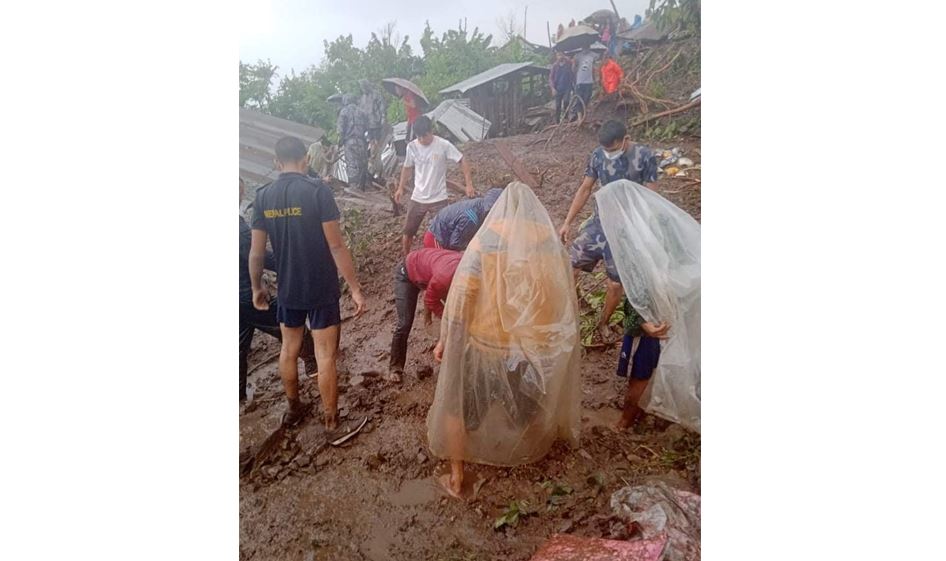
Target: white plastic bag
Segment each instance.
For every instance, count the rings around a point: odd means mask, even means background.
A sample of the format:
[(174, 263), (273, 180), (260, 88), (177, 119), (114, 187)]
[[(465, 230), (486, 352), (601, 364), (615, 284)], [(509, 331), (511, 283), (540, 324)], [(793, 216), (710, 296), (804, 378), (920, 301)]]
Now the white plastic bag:
[(650, 189), (627, 180), (619, 180), (606, 185), (596, 195), (600, 220), (626, 295), (630, 303), (647, 322), (670, 322), (669, 338), (662, 341), (659, 361), (641, 405), (645, 410), (700, 432), (700, 274), (700, 225), (691, 216)]

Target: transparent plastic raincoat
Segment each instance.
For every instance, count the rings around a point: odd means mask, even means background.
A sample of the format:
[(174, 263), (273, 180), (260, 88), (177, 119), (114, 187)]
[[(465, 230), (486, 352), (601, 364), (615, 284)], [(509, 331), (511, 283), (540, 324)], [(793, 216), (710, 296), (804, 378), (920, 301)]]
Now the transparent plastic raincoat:
[(429, 445), (433, 453), (441, 458), (486, 464), (510, 466), (536, 461), (546, 454), (557, 437), (577, 446), (580, 429), (579, 327), (573, 277), (566, 252), (544, 207), (525, 183), (513, 182), (504, 190), (466, 250), (456, 272), (447, 299), (440, 331), (444, 349), (434, 400), (427, 419)]
[(627, 180), (619, 180), (606, 185), (595, 195), (601, 223), (625, 292), (631, 305), (648, 322), (670, 322), (669, 338), (662, 341), (659, 362), (641, 404), (648, 411), (699, 432), (701, 403), (700, 391), (700, 315), (701, 287), (700, 257), (701, 245), (700, 225), (687, 213), (648, 188)]

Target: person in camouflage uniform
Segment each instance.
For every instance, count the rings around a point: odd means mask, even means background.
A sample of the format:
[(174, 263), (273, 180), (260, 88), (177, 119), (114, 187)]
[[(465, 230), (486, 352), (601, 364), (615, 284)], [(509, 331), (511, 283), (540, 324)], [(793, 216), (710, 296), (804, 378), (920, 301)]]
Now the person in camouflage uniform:
[(368, 169), (369, 177), (373, 173), (380, 173), (381, 167), (380, 154), (384, 146), (383, 138), (386, 125), (386, 102), (381, 92), (368, 79), (361, 79), (359, 83), (362, 93), (358, 103), (362, 113), (366, 116), (368, 137), (368, 147), (370, 163)]
[[(657, 179), (658, 161), (651, 148), (631, 142), (624, 124), (614, 119), (603, 124), (599, 132), (599, 146), (592, 153), (585, 172), (585, 176), (574, 198), (564, 223), (559, 231), (563, 244), (574, 220), (586, 203), (595, 184), (605, 185), (622, 178), (650, 187)], [(623, 292), (618, 273), (595, 207), (591, 216), (580, 225), (578, 235), (570, 247), (570, 256), (572, 268), (590, 273), (599, 261), (603, 260), (608, 279), (608, 287), (602, 315), (598, 323), (598, 331), (605, 343), (611, 341), (608, 321), (620, 302)]]
[(363, 190), (367, 187), (368, 175), (367, 171), (368, 157), (367, 142), (365, 136), (367, 125), (366, 117), (359, 107), (354, 96), (350, 95), (343, 95), (342, 108), (338, 115), (337, 126), (339, 145), (344, 146), (345, 154), (346, 170), (349, 186)]

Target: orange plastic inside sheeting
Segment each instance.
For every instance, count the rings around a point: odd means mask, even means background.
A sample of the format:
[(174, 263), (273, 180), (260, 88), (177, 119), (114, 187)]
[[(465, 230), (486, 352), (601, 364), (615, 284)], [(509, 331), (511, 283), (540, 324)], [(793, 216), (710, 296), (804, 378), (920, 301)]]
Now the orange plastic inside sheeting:
[(667, 538), (665, 534), (649, 540), (644, 539), (629, 541), (622, 541), (580, 537), (571, 535), (557, 534), (550, 537), (529, 561), (659, 561), (665, 549)]
[(446, 303), (440, 332), (444, 350), (435, 397), (427, 420), (430, 451), (442, 458), (497, 465), (517, 465), (536, 461), (545, 455), (558, 437), (576, 446), (580, 429), (580, 384), (578, 363), (580, 356), (577, 303), (568, 256), (545, 209), (525, 183), (513, 182), (504, 190), (467, 248), (455, 274)]
[(602, 87), (606, 93), (614, 93), (618, 88), (624, 76), (623, 70), (619, 64), (613, 59), (609, 59), (607, 63), (604, 64), (601, 71)]

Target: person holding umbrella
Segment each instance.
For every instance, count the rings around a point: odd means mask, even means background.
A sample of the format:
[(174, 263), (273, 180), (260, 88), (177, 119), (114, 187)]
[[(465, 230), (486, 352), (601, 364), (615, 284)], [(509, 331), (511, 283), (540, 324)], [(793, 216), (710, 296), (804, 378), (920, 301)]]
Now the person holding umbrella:
[(580, 109), (576, 108), (576, 113), (585, 113), (591, 100), (594, 81), (594, 65), (597, 55), (590, 47), (590, 45), (586, 45), (575, 57), (575, 76), (576, 92), (581, 101)]

